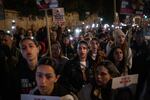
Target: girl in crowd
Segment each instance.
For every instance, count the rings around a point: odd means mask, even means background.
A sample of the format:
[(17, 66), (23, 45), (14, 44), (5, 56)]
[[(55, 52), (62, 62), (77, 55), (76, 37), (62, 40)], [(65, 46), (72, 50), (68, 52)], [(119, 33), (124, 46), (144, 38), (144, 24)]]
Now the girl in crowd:
[(80, 94), (82, 94), (82, 97), (80, 97), (80, 100), (112, 100), (113, 96), (111, 86), (112, 82), (112, 78), (119, 76), (120, 73), (119, 72), (115, 66), (111, 61), (105, 60), (104, 61), (97, 63), (95, 71), (95, 80), (94, 82), (87, 85), (80, 91)]
[(125, 58), (123, 52), (123, 50), (119, 47), (114, 47), (110, 52), (108, 56), (108, 59), (112, 61), (115, 65), (119, 71), (121, 75), (123, 75), (127, 74), (127, 70), (125, 66)]
[(120, 29), (115, 29), (113, 34), (114, 40), (115, 41), (112, 41), (108, 42), (107, 46), (106, 47), (106, 51), (109, 56), (109, 54), (110, 52), (113, 47), (118, 46), (122, 49), (124, 54), (125, 59), (124, 63), (125, 61), (125, 66), (127, 70), (128, 68), (128, 74), (131, 69), (132, 65), (132, 51), (130, 47), (129, 48), (128, 44), (126, 40), (126, 36), (124, 32)]

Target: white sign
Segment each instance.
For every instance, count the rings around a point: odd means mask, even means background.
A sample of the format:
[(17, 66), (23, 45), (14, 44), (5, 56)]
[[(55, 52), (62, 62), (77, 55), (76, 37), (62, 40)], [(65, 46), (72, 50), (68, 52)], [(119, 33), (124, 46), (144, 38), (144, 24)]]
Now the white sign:
[(53, 22), (56, 23), (63, 23), (65, 21), (64, 14), (64, 8), (53, 8), (52, 10), (53, 18)]
[(52, 96), (41, 96), (35, 95), (25, 94), (21, 94), (21, 100), (61, 100), (60, 97)]
[(129, 75), (118, 77), (112, 79), (112, 89), (115, 89), (125, 87), (133, 84), (137, 84), (138, 82), (138, 74), (133, 74), (135, 75)]

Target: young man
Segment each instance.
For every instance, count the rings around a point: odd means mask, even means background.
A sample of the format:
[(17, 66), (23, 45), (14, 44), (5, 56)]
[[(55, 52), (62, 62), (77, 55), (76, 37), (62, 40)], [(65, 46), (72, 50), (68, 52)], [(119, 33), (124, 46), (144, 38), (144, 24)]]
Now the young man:
[(77, 94), (81, 89), (83, 87), (92, 80), (93, 76), (92, 59), (87, 55), (88, 53), (88, 43), (85, 41), (79, 41), (79, 43), (77, 45), (77, 56), (73, 59), (68, 61), (65, 66), (61, 77), (60, 79), (60, 83), (66, 88)]
[(57, 96), (61, 98), (61, 100), (76, 100), (74, 96), (76, 96), (71, 93), (71, 92), (67, 90), (57, 83), (57, 79), (58, 80), (60, 75), (59, 74), (59, 73), (56, 68), (56, 64), (55, 60), (51, 59), (47, 57), (43, 57), (45, 58), (41, 58), (37, 67), (36, 74), (36, 81), (37, 85), (31, 92), (30, 90), (30, 94), (36, 95), (51, 96)]
[(21, 83), (20, 92), (21, 94), (25, 94), (30, 93), (28, 92), (36, 86), (35, 77), (36, 68), (38, 63), (39, 47), (39, 46), (36, 40), (29, 37), (27, 37), (25, 38), (24, 39), (20, 41), (20, 47), (21, 53), (23, 57), (24, 58), (20, 60), (18, 65), (19, 69), (19, 80)]

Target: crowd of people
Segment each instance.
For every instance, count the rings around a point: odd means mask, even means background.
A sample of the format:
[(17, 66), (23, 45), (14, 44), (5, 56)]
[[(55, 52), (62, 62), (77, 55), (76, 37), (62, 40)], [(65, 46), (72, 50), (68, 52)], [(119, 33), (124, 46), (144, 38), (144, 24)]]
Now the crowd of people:
[[(144, 34), (142, 28), (133, 29), (131, 33), (130, 32), (131, 38), (127, 33), (126, 35), (126, 30), (118, 29), (114, 29), (110, 31), (103, 30), (100, 26), (99, 29), (91, 29), (83, 30), (78, 37), (74, 37), (74, 39), (70, 39), (70, 33), (60, 27), (54, 28), (50, 28), (50, 32), (51, 48), (49, 46), (47, 36), (47, 32), (46, 27), (42, 27), (36, 32), (31, 29), (26, 31), (22, 28), (17, 29), (15, 33), (11, 34), (0, 30), (0, 75), (1, 79), (0, 92), (0, 100), (7, 100), (11, 99), (16, 100), (20, 100), (21, 93), (22, 94), (40, 95), (47, 96), (57, 96), (61, 98), (61, 100), (149, 100), (150, 96), (150, 89), (149, 85), (150, 81), (150, 67), (149, 69), (150, 61), (150, 42), (144, 38)], [(135, 94), (130, 92), (128, 88), (123, 88), (116, 90), (112, 89), (112, 78), (133, 74), (138, 74), (139, 76)], [(51, 49), (51, 56), (49, 51)]]

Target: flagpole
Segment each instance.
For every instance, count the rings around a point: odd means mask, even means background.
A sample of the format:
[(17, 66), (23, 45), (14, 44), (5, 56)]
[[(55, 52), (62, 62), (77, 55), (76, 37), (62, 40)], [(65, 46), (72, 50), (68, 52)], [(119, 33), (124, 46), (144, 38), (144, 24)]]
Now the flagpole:
[(114, 20), (115, 22), (116, 14), (116, 0), (114, 0)]
[(52, 58), (51, 45), (50, 35), (49, 28), (48, 18), (47, 9), (44, 10), (45, 12), (46, 23), (47, 33), (48, 45), (49, 54), (50, 58)]

